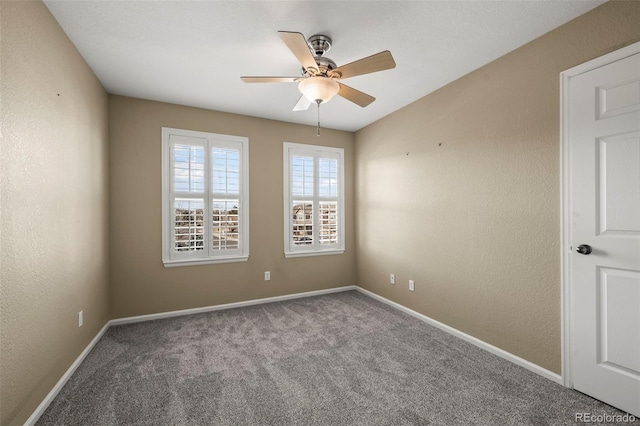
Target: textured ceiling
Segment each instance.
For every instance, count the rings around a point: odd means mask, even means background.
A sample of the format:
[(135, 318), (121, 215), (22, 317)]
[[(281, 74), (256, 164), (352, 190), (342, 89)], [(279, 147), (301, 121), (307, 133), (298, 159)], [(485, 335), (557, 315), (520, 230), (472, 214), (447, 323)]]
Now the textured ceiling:
[(326, 56), (334, 60), (339, 66), (384, 50), (391, 50), (397, 64), (395, 69), (343, 80), (345, 84), (376, 97), (376, 101), (364, 109), (338, 96), (320, 108), (323, 127), (355, 131), (499, 57), (601, 4), (605, 0), (469, 1), (68, 1), (46, 0), (45, 3), (109, 93), (311, 125), (317, 123), (315, 106), (304, 112), (291, 112), (300, 95), (296, 83), (248, 84), (240, 82), (240, 75), (299, 76), (300, 65), (278, 36), (277, 30), (298, 31), (307, 36), (320, 33), (333, 38), (333, 46)]

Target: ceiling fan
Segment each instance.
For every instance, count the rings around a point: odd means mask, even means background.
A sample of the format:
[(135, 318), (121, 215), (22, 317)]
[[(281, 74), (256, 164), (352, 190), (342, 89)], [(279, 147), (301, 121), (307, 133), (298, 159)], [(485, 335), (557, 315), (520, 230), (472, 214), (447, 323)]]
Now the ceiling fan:
[(241, 76), (242, 81), (249, 83), (287, 83), (296, 82), (302, 95), (294, 107), (293, 111), (307, 110), (312, 103), (317, 103), (319, 115), (319, 105), (332, 99), (336, 94), (362, 107), (366, 107), (375, 100), (375, 98), (341, 83), (338, 80), (356, 76), (395, 68), (396, 64), (389, 50), (337, 67), (335, 62), (323, 55), (331, 48), (332, 41), (328, 36), (319, 34), (311, 36), (307, 41), (303, 34), (297, 32), (279, 31), (279, 36), (296, 57), (302, 66), (301, 77)]

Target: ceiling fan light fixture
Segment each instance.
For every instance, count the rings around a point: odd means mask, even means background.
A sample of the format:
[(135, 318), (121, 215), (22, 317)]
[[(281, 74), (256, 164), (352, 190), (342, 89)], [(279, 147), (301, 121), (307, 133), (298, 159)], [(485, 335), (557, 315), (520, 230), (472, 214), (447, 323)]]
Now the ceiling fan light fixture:
[(310, 77), (301, 81), (298, 88), (303, 95), (311, 102), (317, 102), (318, 100), (325, 103), (332, 99), (337, 94), (340, 89), (339, 83), (327, 77)]

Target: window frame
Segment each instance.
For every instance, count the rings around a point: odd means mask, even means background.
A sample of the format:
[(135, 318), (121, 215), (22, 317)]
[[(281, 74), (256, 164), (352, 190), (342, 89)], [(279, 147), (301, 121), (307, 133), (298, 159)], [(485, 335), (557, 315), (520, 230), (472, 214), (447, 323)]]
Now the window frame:
[[(162, 127), (161, 169), (162, 173), (162, 260), (165, 267), (170, 267), (239, 262), (246, 262), (249, 257), (249, 160), (248, 155), (249, 139), (244, 137), (181, 129)], [(173, 207), (175, 198), (182, 199), (204, 199), (204, 233), (205, 251), (191, 250), (181, 253), (174, 250), (174, 235), (175, 211)], [(172, 146), (181, 143), (204, 147), (204, 187), (201, 193), (176, 192), (172, 184), (174, 157)], [(238, 199), (238, 234), (238, 249), (218, 250), (213, 248), (213, 201), (221, 197)], [(212, 156), (215, 148), (226, 149), (239, 149), (239, 189), (237, 197), (213, 193), (213, 177)]]
[[(344, 182), (344, 149), (342, 148), (294, 143), (290, 142), (283, 142), (283, 149), (284, 229), (284, 253), (286, 258), (325, 255), (343, 254), (345, 250), (345, 205)], [(300, 198), (304, 198), (304, 201), (311, 200), (313, 205), (313, 242), (309, 245), (293, 245), (293, 216), (292, 209), (293, 201)], [(314, 172), (313, 179), (313, 197), (298, 197), (293, 195), (291, 180), (293, 162), (292, 158), (299, 155), (313, 158), (313, 168)], [(337, 243), (326, 246), (319, 243), (319, 202), (337, 202), (337, 239)], [(337, 188), (338, 192), (337, 197), (321, 197), (318, 190), (319, 186), (318, 163), (320, 158), (328, 158), (337, 159), (338, 175)]]

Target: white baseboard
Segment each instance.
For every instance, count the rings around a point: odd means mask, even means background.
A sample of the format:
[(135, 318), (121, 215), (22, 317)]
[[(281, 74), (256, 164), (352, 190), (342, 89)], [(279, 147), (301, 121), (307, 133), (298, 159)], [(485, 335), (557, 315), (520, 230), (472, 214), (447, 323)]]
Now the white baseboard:
[(45, 411), (80, 365), (89, 353), (104, 334), (110, 325), (108, 321), (67, 370), (24, 424), (26, 426), (30, 426), (34, 425)]
[(564, 385), (563, 378), (558, 374), (548, 370), (533, 363), (517, 356), (456, 329), (406, 307), (362, 288), (356, 286), (356, 290), (373, 298), (389, 305), (410, 315), (442, 330), (452, 335), (462, 339), (476, 346), (526, 369), (544, 377), (561, 385)]
[(316, 296), (327, 294), (352, 290), (356, 290), (356, 286), (347, 286), (307, 292), (251, 300), (211, 306), (181, 310), (160, 313), (128, 317), (116, 319), (109, 321), (110, 326), (134, 323), (154, 320), (186, 315), (190, 315), (209, 312), (255, 305), (282, 301), (300, 298)]

